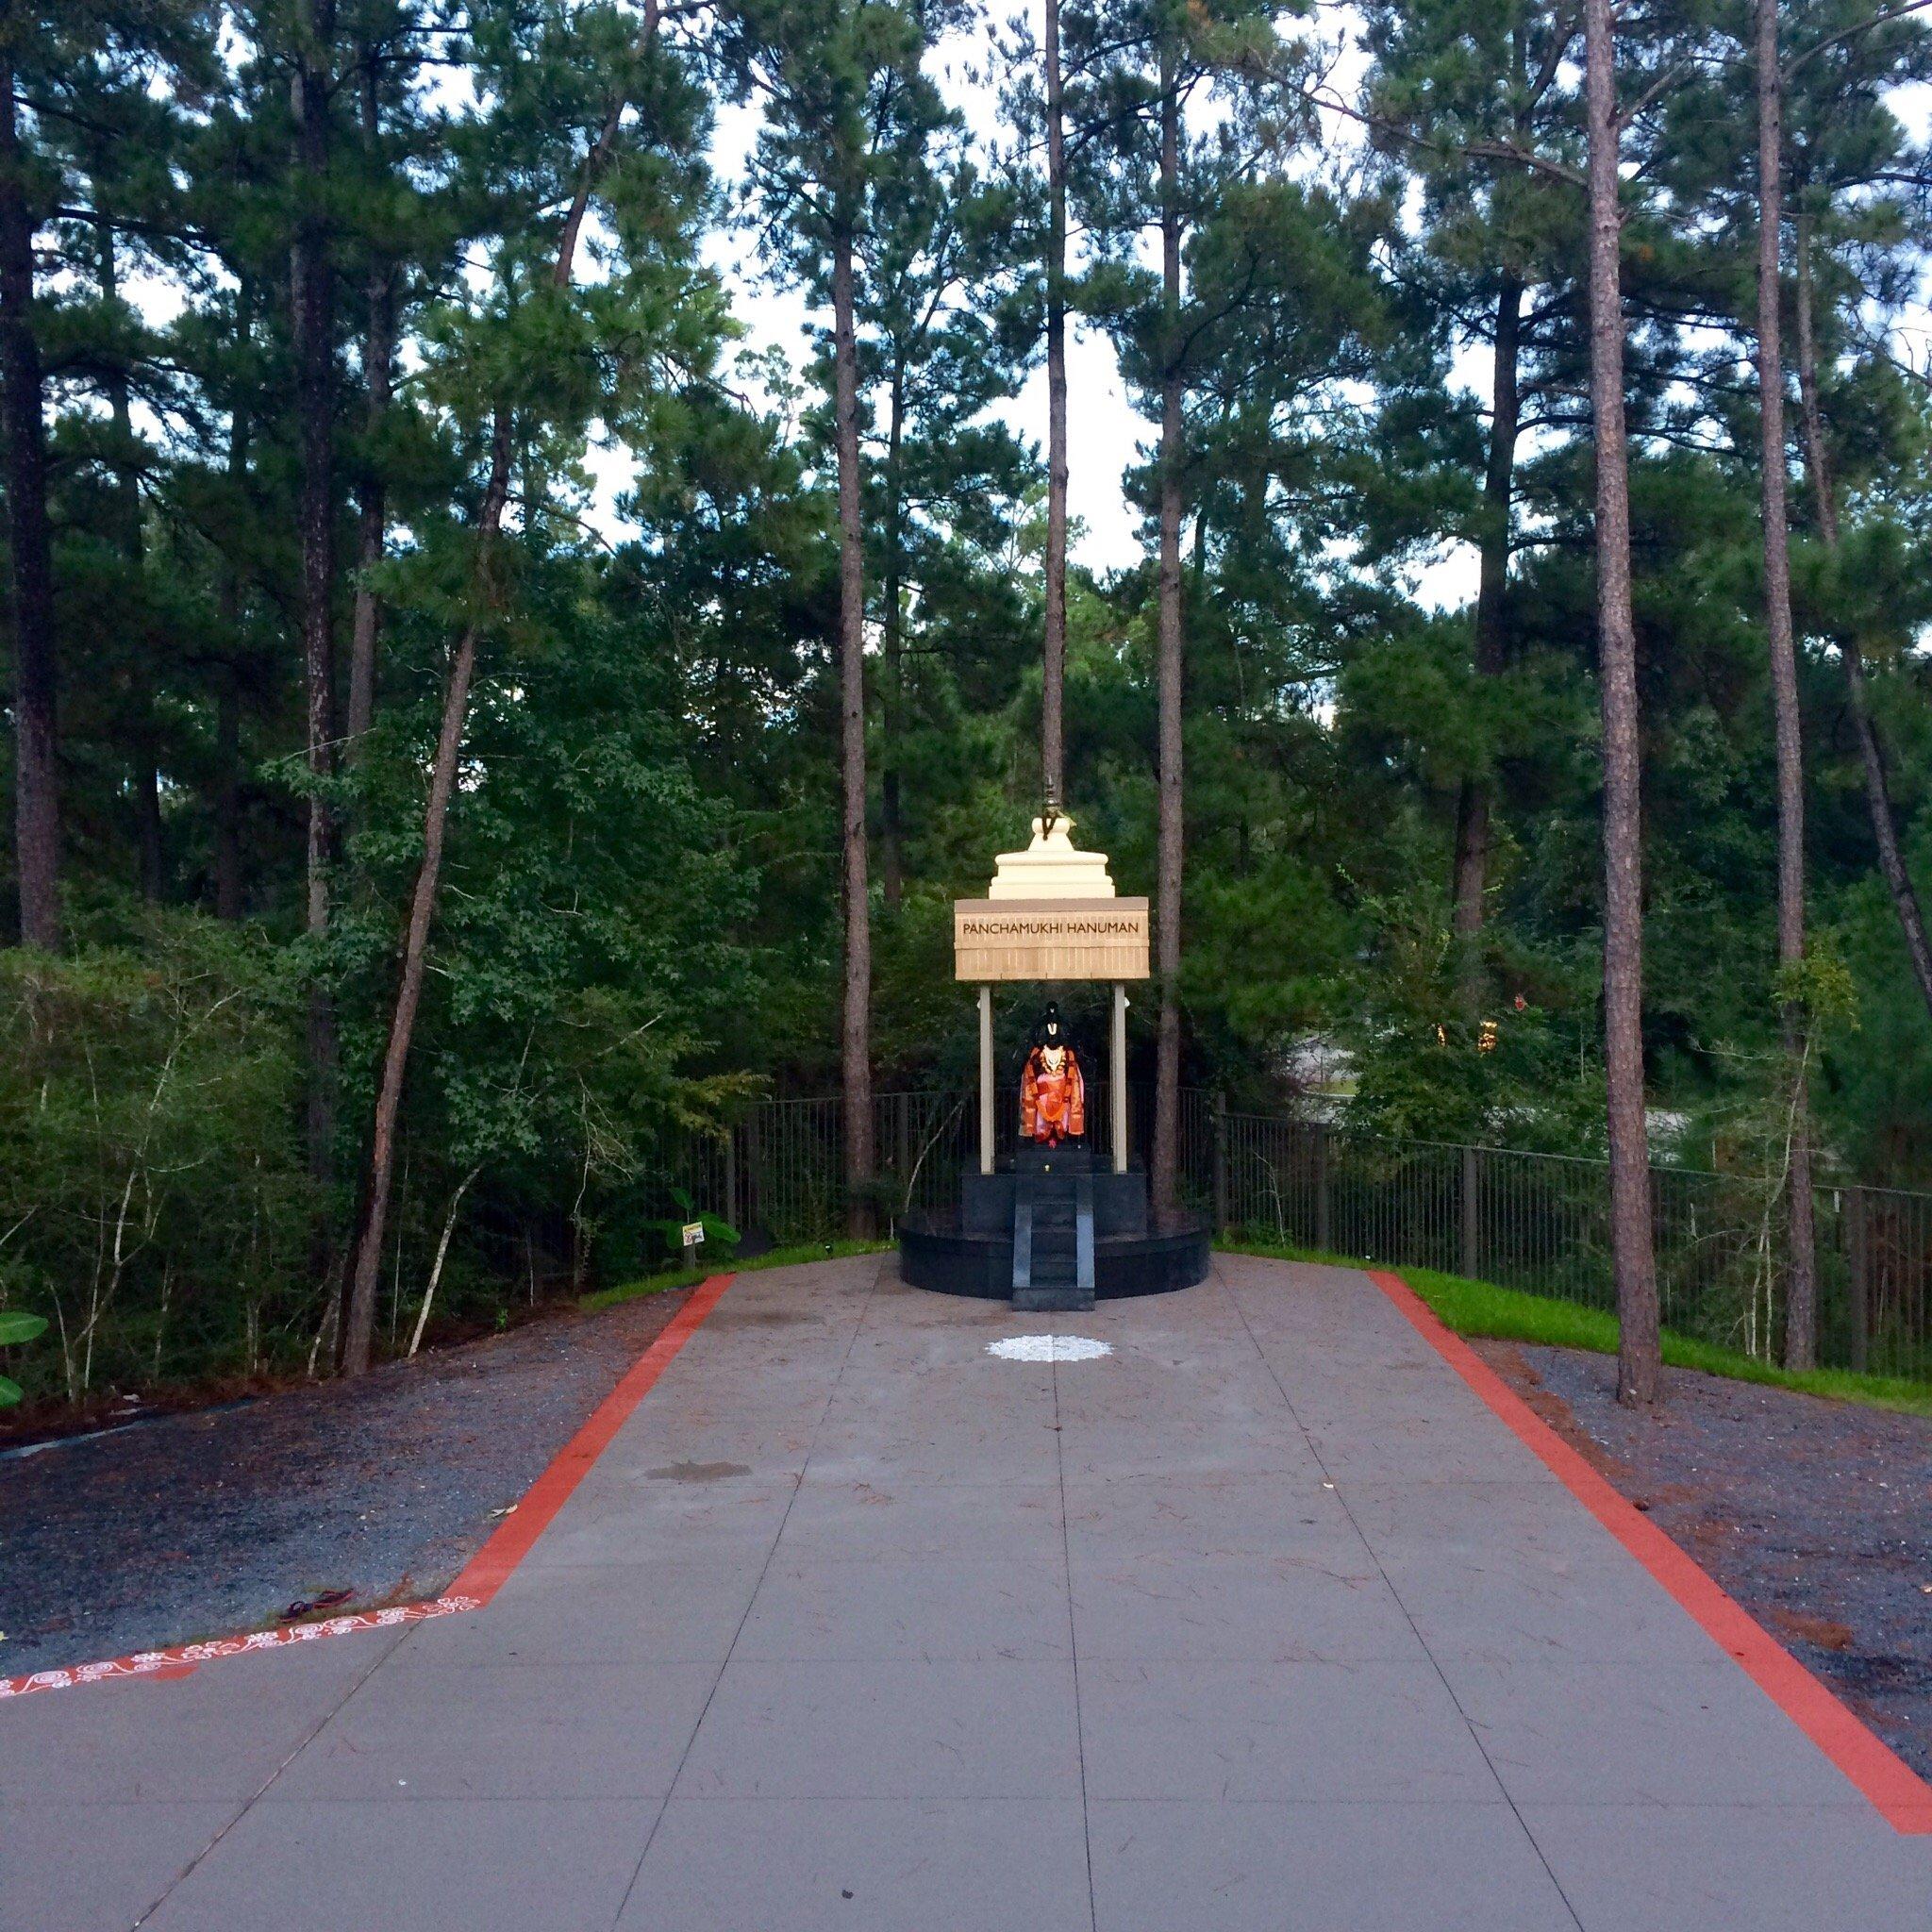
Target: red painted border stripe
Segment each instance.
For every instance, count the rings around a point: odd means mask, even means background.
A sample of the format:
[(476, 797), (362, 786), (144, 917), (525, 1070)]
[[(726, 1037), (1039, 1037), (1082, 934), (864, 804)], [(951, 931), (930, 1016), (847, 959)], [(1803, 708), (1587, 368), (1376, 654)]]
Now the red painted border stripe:
[(553, 1520), (587, 1473), (687, 1341), (714, 1307), (734, 1276), (723, 1274), (705, 1280), (540, 1476), (445, 1593), (436, 1599), (349, 1614), (315, 1623), (205, 1641), (0, 1680), (0, 1701), (46, 1690), (130, 1677), (187, 1675), (206, 1661), (481, 1608), (487, 1605)]
[(487, 1605), (528, 1553), (587, 1474), (687, 1341), (711, 1311), (734, 1277), (729, 1274), (710, 1276), (693, 1290), (685, 1304), (569, 1442), (561, 1450), (453, 1583), (450, 1591)]
[(1494, 1413), (1820, 1749), (1897, 1832), (1932, 1835), (1932, 1788), (1860, 1721), (1834, 1693), (1741, 1607), (1671, 1538), (1619, 1492), (1541, 1418), (1462, 1340), (1454, 1334), (1397, 1274), (1369, 1270), (1369, 1277)]

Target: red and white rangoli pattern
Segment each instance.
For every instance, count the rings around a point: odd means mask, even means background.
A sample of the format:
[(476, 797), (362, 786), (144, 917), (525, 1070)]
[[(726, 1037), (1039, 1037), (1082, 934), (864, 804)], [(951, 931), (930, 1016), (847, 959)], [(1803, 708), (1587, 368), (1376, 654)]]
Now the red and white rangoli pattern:
[(192, 1667), (205, 1661), (367, 1630), (385, 1628), (483, 1607), (479, 1598), (455, 1594), (427, 1601), (340, 1616), (321, 1621), (150, 1651), (121, 1657), (0, 1679), (0, 1701), (41, 1691)]

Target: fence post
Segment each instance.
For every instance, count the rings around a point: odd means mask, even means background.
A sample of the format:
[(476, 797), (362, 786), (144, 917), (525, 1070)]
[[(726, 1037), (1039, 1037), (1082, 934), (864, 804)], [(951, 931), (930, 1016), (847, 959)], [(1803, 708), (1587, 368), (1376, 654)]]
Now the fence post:
[(1212, 1177), (1214, 1228), (1217, 1235), (1224, 1234), (1228, 1224), (1228, 1135), (1225, 1094), (1217, 1091), (1213, 1105)]
[(748, 1233), (753, 1223), (763, 1211), (763, 1202), (760, 1122), (770, 1103), (760, 1100), (754, 1103), (744, 1124), (746, 1144), (745, 1181), (745, 1220), (741, 1228), (741, 1233)]
[(1325, 1123), (1318, 1123), (1314, 1129), (1314, 1153), (1316, 1212), (1315, 1246), (1319, 1252), (1333, 1253), (1330, 1173), (1329, 1167), (1328, 1127)]
[(1870, 1304), (1869, 1249), (1865, 1190), (1855, 1186), (1844, 1190), (1844, 1214), (1849, 1282), (1850, 1360), (1853, 1370), (1863, 1373), (1867, 1368), (1869, 1353)]
[(1460, 1272), (1466, 1278), (1478, 1277), (1480, 1250), (1479, 1149), (1470, 1144), (1461, 1149)]

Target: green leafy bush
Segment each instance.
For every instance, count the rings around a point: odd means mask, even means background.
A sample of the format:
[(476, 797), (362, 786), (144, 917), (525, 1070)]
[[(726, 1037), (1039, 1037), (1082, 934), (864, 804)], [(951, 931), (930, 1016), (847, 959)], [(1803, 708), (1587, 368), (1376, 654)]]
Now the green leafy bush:
[[(701, 1247), (689, 1253), (689, 1258), (699, 1263), (721, 1262), (732, 1258), (741, 1237), (738, 1229), (719, 1217), (705, 1212), (687, 1217), (704, 1227), (704, 1240)], [(660, 1261), (675, 1260), (687, 1255), (681, 1233), (687, 1222), (676, 1220), (660, 1220), (646, 1224), (661, 1243)]]
[[(0, 1348), (16, 1345), (35, 1339), (45, 1331), (47, 1324), (43, 1318), (26, 1314), (0, 1312)], [(18, 1384), (5, 1375), (0, 1375), (0, 1407), (16, 1404), (22, 1399), (23, 1391)]]
[(181, 914), (145, 920), (139, 944), (89, 944), (70, 958), (19, 951), (0, 953), (0, 1305), (44, 1321), (55, 1342), (22, 1365), (25, 1392), (82, 1400), (97, 1389), (221, 1372), (250, 1373), (304, 1350), (318, 1311), (306, 1244), (311, 1196), (297, 1137), (299, 1014), (285, 956), (212, 919)]

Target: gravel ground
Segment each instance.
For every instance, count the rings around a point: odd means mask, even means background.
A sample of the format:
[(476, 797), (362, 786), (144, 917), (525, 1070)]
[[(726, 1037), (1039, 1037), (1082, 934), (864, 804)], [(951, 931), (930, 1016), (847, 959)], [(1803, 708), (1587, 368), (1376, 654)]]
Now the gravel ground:
[(1665, 1401), (1652, 1417), (1618, 1407), (1608, 1357), (1548, 1347), (1479, 1341), (1475, 1347), (1627, 1497), (1640, 1507), (1923, 1774), (1932, 1775), (1932, 1420), (1673, 1369), (1664, 1371)]
[(0, 1461), (0, 1675), (11, 1675), (274, 1624), (290, 1604), (341, 1589), (351, 1592), (331, 1613), (435, 1596), (456, 1575), (506, 1507), (515, 1502), (684, 1302), (682, 1292), (647, 1296), (597, 1314), (547, 1316), (507, 1334), (385, 1366), (356, 1384), (327, 1384), (274, 1394), (242, 1407), (178, 1414)]

